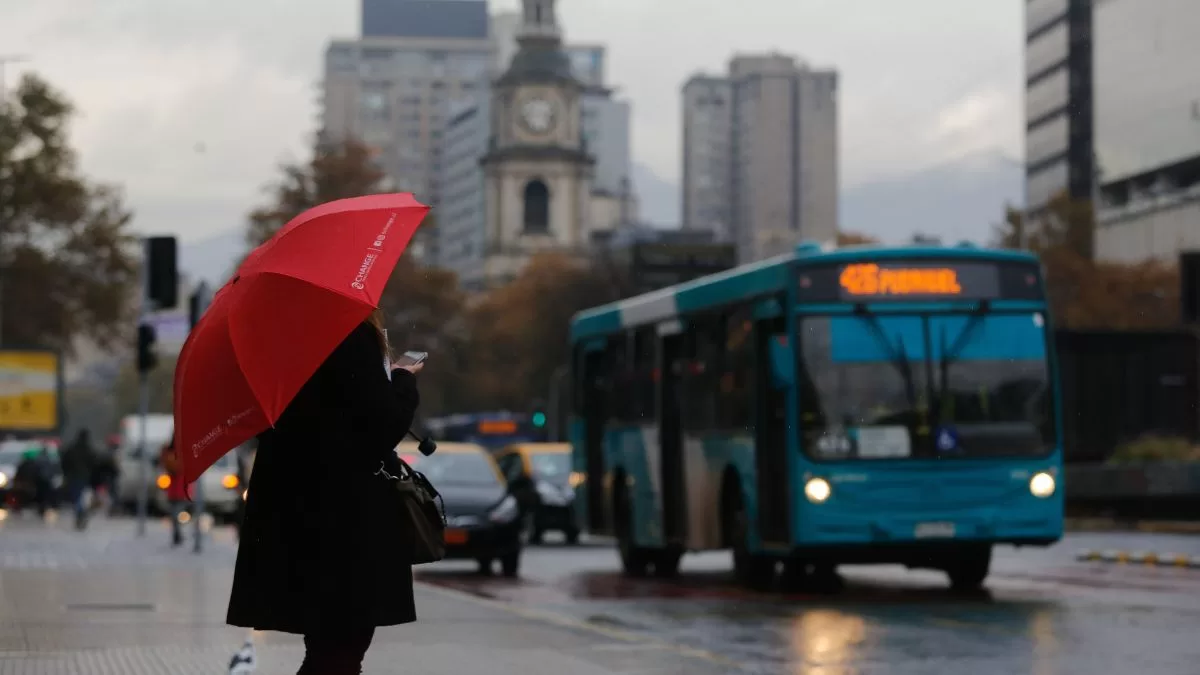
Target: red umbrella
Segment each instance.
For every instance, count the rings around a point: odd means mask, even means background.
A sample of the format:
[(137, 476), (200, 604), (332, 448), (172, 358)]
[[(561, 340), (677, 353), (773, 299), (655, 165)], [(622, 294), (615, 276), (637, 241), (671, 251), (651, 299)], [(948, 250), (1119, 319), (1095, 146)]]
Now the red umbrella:
[(177, 362), (174, 385), (174, 415), (183, 483), (189, 484), (227, 452), (273, 425), (293, 398), (335, 348), (378, 306), (379, 299), (394, 267), (429, 208), (417, 202), (411, 194), (384, 194), (334, 201), (303, 212), (247, 257), (230, 281), (215, 294), (212, 302), (185, 342)]

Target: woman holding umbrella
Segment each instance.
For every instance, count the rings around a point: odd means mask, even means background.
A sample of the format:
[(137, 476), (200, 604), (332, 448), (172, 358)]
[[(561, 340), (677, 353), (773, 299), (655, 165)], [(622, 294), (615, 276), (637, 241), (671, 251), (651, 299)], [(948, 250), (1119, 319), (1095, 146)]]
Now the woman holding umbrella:
[(307, 653), (299, 674), (360, 674), (362, 660), (377, 627), (415, 621), (412, 573), (396, 530), (405, 526), (395, 505), (394, 489), (375, 475), (381, 463), (393, 476), (401, 473), (394, 449), (410, 428), (419, 400), (415, 375), (422, 365), (400, 367), (387, 374), (383, 366), (387, 349), (378, 312), (345, 339), (289, 405), (273, 429), (262, 433), (249, 490), (228, 616), (231, 625), (303, 634)]
[(175, 417), (183, 480), (193, 480), (231, 449), (257, 437), (257, 451), (249, 483), (227, 622), (242, 627), (303, 635), (307, 652), (299, 674), (356, 675), (377, 628), (416, 621), (410, 551), (405, 535), (412, 526), (388, 477), (402, 473), (395, 448), (411, 427), (419, 399), (415, 376), (420, 364), (393, 368), (378, 303), (391, 273), (428, 208), (406, 194), (374, 195), (328, 203), (303, 213), (246, 258), (233, 278), (213, 297), (181, 351), (175, 378)]

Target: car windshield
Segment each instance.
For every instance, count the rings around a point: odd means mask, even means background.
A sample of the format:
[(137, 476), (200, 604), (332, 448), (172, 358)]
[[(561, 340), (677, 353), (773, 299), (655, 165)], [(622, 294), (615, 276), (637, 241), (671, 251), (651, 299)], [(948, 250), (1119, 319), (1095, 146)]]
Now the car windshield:
[(571, 473), (572, 460), (568, 453), (548, 453), (534, 453), (529, 457), (533, 472), (536, 477), (553, 482), (567, 482)]
[(820, 459), (876, 459), (912, 457), (1013, 456), (1045, 454), (1053, 445), (1052, 401), (1046, 358), (1046, 342), (1043, 317), (1036, 313), (967, 313), (962, 314), (815, 316), (800, 321), (800, 361), (802, 441), (807, 452)]
[(415, 457), (410, 462), (416, 470), (422, 472), (435, 486), (440, 485), (494, 486), (500, 482), (491, 459), (481, 452), (436, 452), (432, 455)]

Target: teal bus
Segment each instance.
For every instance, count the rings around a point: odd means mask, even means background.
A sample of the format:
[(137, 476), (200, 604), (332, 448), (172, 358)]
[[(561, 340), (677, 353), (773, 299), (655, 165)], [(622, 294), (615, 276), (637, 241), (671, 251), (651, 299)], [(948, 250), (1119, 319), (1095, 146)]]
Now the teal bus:
[(989, 574), (993, 545), (1047, 546), (1061, 539), (1063, 526), (1061, 418), (1051, 326), (1040, 264), (1030, 253), (972, 247), (825, 247), (805, 242), (792, 253), (579, 313), (571, 324), (573, 387), (569, 431), (578, 483), (576, 505), (582, 529), (615, 538), (626, 575), (675, 575), (685, 551), (732, 550), (735, 577), (749, 586), (766, 586), (784, 578), (835, 581), (838, 564), (890, 563), (944, 571), (955, 589), (977, 589)]

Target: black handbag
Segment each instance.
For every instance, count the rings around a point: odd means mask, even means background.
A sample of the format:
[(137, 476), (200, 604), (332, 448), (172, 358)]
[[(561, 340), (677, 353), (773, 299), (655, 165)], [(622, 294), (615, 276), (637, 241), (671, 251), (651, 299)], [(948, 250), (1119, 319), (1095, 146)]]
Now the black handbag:
[(400, 476), (393, 476), (386, 471), (382, 463), (377, 473), (394, 484), (398, 497), (398, 506), (407, 526), (402, 534), (404, 547), (409, 554), (409, 563), (415, 565), (441, 561), (445, 556), (445, 534), (446, 522), (442, 497), (425, 476), (400, 459), (402, 470)]

